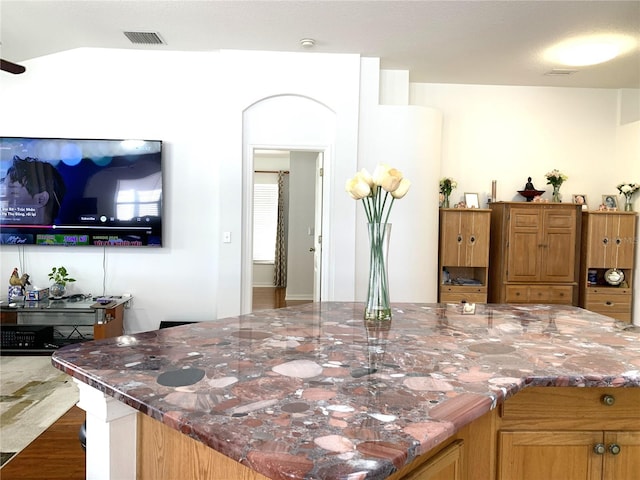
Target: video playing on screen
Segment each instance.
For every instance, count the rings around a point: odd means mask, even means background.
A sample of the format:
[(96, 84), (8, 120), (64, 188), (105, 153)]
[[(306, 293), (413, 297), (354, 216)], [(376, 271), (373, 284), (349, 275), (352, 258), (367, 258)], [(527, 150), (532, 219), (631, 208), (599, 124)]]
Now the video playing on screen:
[(109, 140), (0, 137), (0, 244), (126, 246), (162, 246), (162, 142), (155, 140)]

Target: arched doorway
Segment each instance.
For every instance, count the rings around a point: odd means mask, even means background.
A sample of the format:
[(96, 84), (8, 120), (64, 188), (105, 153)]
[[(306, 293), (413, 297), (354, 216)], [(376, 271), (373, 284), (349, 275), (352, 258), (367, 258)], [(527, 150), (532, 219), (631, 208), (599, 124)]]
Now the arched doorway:
[[(323, 160), (323, 173), (331, 170), (335, 140), (336, 121), (334, 113), (324, 105), (310, 98), (297, 95), (280, 95), (263, 99), (251, 105), (243, 112), (243, 218), (241, 300), (242, 313), (249, 313), (252, 308), (253, 274), (253, 204), (254, 152), (258, 150), (272, 149), (307, 152), (318, 152)], [(325, 270), (327, 254), (326, 249), (320, 249), (315, 261), (319, 272)], [(316, 218), (323, 236), (330, 235), (330, 225), (320, 213), (320, 218)], [(318, 273), (319, 283), (316, 291), (321, 292), (328, 279)], [(321, 195), (315, 214), (323, 211), (324, 195)], [(316, 242), (319, 237), (314, 235)]]

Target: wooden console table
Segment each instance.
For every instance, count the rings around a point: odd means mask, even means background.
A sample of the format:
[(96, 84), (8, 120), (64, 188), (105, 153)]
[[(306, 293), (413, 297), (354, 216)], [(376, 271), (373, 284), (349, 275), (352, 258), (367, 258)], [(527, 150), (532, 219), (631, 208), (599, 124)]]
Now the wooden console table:
[(3, 354), (28, 353), (49, 353), (64, 345), (89, 340), (95, 340), (119, 336), (124, 333), (124, 310), (128, 307), (131, 297), (114, 298), (108, 304), (101, 304), (90, 298), (77, 300), (68, 299), (64, 300), (26, 301), (0, 304), (0, 328), (2, 341), (0, 350)]

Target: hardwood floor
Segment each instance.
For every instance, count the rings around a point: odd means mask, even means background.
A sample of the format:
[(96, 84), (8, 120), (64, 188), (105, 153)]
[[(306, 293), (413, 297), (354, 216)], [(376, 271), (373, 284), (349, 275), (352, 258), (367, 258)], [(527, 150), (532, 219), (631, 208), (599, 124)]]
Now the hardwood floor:
[(76, 480), (85, 480), (85, 455), (78, 438), (79, 429), (85, 419), (85, 412), (76, 406), (74, 406), (50, 427), (0, 469), (0, 479), (5, 480), (55, 480), (59, 479)]
[[(85, 454), (80, 445), (78, 437), (79, 429), (85, 418), (85, 412), (78, 407), (74, 406), (35, 440), (22, 451), (1, 467), (0, 472), (0, 479), (5, 480), (85, 480)], [(285, 301), (285, 289), (267, 288), (254, 288), (253, 303), (253, 311), (276, 308), (312, 302), (308, 301)]]
[(312, 303), (312, 300), (304, 300), (286, 301), (285, 297), (286, 295), (286, 289), (273, 287), (255, 287), (253, 290), (253, 311), (263, 310), (268, 309), (279, 308), (308, 303)]

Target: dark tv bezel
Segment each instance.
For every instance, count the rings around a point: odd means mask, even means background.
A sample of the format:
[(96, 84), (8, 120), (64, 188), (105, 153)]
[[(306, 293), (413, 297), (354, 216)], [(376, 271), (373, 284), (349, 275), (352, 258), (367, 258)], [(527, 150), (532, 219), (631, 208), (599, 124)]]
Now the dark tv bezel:
[[(0, 228), (0, 244), (3, 248), (10, 246), (37, 247), (95, 247), (138, 248), (165, 248), (164, 234), (165, 212), (165, 186), (164, 141), (159, 139), (125, 138), (99, 138), (65, 137), (17, 136), (0, 136), (0, 146), (3, 140), (16, 140), (23, 139), (27, 141), (43, 141), (47, 140), (77, 142), (116, 142), (135, 141), (155, 143), (159, 144), (160, 148), (159, 154), (160, 158), (161, 185), (160, 210), (158, 218), (159, 234), (151, 237), (159, 239), (159, 243), (146, 244), (139, 244), (113, 241), (97, 244), (92, 242), (86, 243), (40, 243), (36, 241), (28, 243), (15, 243), (5, 242), (5, 235), (11, 235), (13, 230), (17, 231), (16, 235), (24, 235), (30, 227), (7, 225), (2, 224)], [(74, 226), (75, 233), (71, 233), (70, 228), (58, 233), (63, 235), (67, 233), (69, 237), (86, 235), (90, 237), (94, 235), (108, 236), (110, 232), (113, 235), (125, 236), (123, 226), (120, 230), (116, 228), (110, 229), (106, 228), (102, 231), (97, 227), (87, 224)], [(34, 234), (54, 234), (53, 228), (46, 232), (41, 231)], [(87, 230), (93, 230), (97, 231), (87, 233)]]

